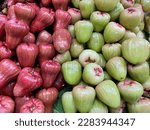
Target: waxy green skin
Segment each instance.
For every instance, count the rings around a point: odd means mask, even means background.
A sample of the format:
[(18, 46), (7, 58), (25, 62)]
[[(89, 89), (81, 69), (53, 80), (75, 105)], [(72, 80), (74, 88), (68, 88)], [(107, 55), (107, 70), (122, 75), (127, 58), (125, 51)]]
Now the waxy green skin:
[(146, 37), (144, 32), (140, 31), (136, 34), (137, 39), (138, 38), (140, 38), (145, 39)]
[(82, 17), (86, 19), (90, 18), (91, 13), (95, 10), (95, 7), (94, 0), (81, 0), (79, 4), (79, 8), (81, 12)]
[(124, 80), (126, 81), (119, 82), (117, 86), (118, 86), (119, 91), (123, 99), (127, 102), (132, 104), (133, 103), (137, 102), (143, 94), (143, 86), (139, 83), (133, 80)]
[(120, 0), (94, 0), (95, 2), (95, 4), (98, 10), (102, 11), (106, 11), (107, 12), (113, 10), (117, 4)]
[(108, 71), (104, 71), (104, 80), (112, 80), (111, 76), (106, 72)]
[(65, 81), (70, 85), (75, 85), (79, 83), (81, 79), (82, 71), (82, 69), (80, 63), (76, 61), (68, 61), (70, 62), (66, 62), (62, 64), (62, 71), (64, 78)]
[(104, 57), (107, 61), (112, 58), (117, 56), (121, 56), (121, 45), (119, 43), (115, 43), (113, 44), (105, 44), (102, 48), (102, 53)]
[(93, 50), (97, 52), (101, 52), (102, 48), (102, 47), (104, 44), (104, 39), (102, 34), (100, 33), (95, 32), (93, 33), (92, 34), (92, 35), (90, 39), (87, 44), (88, 48)]
[(110, 19), (110, 15), (107, 13), (105, 12), (95, 11), (91, 14), (90, 18), (90, 22), (91, 21), (94, 27), (94, 31), (96, 32), (100, 32), (103, 31), (107, 24), (109, 23)]
[(135, 65), (128, 65), (128, 73), (130, 77), (138, 82), (143, 83), (148, 79), (150, 74), (149, 69), (150, 71), (149, 64), (147, 62), (143, 62), (143, 63)]
[(121, 57), (114, 57), (109, 60), (108, 61), (106, 64), (106, 69), (109, 75), (118, 81), (122, 81), (125, 80), (127, 73), (127, 68), (126, 61)]
[(104, 32), (104, 38), (107, 43), (113, 43), (118, 41), (121, 40), (122, 36), (123, 37), (125, 33), (125, 28), (119, 24), (115, 22), (112, 22), (108, 23), (108, 24), (105, 29)]
[(129, 63), (134, 64), (139, 64), (146, 61), (149, 56), (149, 42), (147, 40), (139, 38), (131, 38), (127, 40), (126, 40), (123, 42), (121, 47), (122, 51), (122, 55)]
[(141, 20), (141, 13), (138, 12), (140, 11), (136, 8), (133, 7), (129, 8), (128, 8), (122, 11), (120, 15), (119, 20), (120, 24), (122, 24), (125, 28), (130, 30), (133, 29), (140, 24)]
[(81, 0), (71, 0), (72, 3), (74, 7), (79, 8), (79, 4)]
[(124, 8), (126, 8), (133, 7), (135, 3), (135, 0), (122, 0), (120, 1)]
[(89, 113), (108, 113), (108, 107), (102, 102), (96, 98), (92, 107)]
[(130, 113), (150, 113), (150, 99), (148, 98), (146, 98), (142, 97), (139, 101), (133, 104), (128, 104), (130, 103), (127, 104), (128, 110)]
[(142, 5), (144, 12), (150, 12), (150, 0), (141, 0), (141, 2), (140, 2)]
[(105, 103), (107, 106), (114, 108), (118, 108), (120, 106), (121, 100), (120, 96), (119, 91), (116, 85), (113, 81), (109, 80), (106, 80), (100, 83), (100, 84), (96, 86), (96, 92), (98, 99)]
[(100, 59), (98, 63), (98, 65), (100, 65), (103, 69), (105, 67), (106, 63), (106, 61), (103, 55), (99, 53), (100, 54), (98, 54)]
[(83, 44), (78, 43), (75, 38), (74, 40), (73, 38), (72, 43), (70, 49), (71, 56), (74, 58), (78, 58), (81, 53), (84, 49), (84, 48)]
[(103, 70), (98, 64), (94, 63), (90, 63), (84, 67), (82, 78), (84, 81), (85, 82), (89, 84), (90, 85), (94, 85), (92, 86), (97, 85), (100, 83), (100, 82), (104, 80), (104, 75)]
[(94, 28), (91, 22), (87, 20), (81, 20), (75, 23), (75, 34), (76, 38), (79, 43), (86, 43), (90, 38), (92, 34)]
[(71, 55), (69, 51), (65, 51), (67, 52), (61, 54), (57, 54), (56, 57), (55, 56), (53, 60), (58, 62), (58, 63), (62, 64), (68, 61), (71, 61), (72, 60)]
[(117, 20), (118, 19), (120, 14), (124, 9), (123, 5), (120, 3), (118, 3), (116, 7), (111, 11), (109, 12), (110, 18), (111, 16), (110, 20), (113, 21)]
[(87, 64), (92, 63), (97, 63), (98, 64), (100, 60), (99, 54), (96, 52), (90, 49), (87, 49), (83, 50), (79, 56), (79, 61), (80, 63), (84, 68)]
[(75, 29), (74, 25), (69, 25), (68, 27), (68, 31), (69, 31), (73, 39), (74, 37), (75, 39)]
[(76, 109), (72, 94), (72, 92), (65, 92), (62, 96), (62, 102), (63, 108), (65, 113), (76, 113), (77, 111), (77, 109)]
[(96, 94), (96, 93), (93, 87), (82, 85), (77, 85), (79, 86), (75, 86), (72, 91), (73, 97), (74, 102), (77, 109), (80, 113), (86, 113), (90, 111), (93, 105)]

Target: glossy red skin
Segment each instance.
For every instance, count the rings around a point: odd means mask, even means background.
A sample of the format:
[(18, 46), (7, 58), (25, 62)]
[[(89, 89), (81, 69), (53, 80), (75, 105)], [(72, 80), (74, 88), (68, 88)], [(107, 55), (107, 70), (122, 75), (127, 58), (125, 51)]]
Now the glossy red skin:
[(41, 0), (41, 2), (42, 6), (47, 7), (51, 4), (52, 0)]
[(74, 24), (81, 19), (81, 14), (79, 9), (74, 8), (70, 8), (66, 11), (71, 15), (71, 24)]
[(9, 7), (15, 4), (15, 1), (13, 0), (7, 0), (7, 6)]
[(7, 17), (5, 15), (1, 15), (0, 13), (0, 40), (3, 40), (5, 36), (5, 24), (7, 21)]
[(9, 82), (16, 80), (16, 78), (17, 78), (19, 73), (20, 73), (21, 68), (20, 67), (16, 65), (17, 64), (9, 59), (3, 59), (0, 63), (0, 89), (4, 88), (5, 87), (9, 84)]
[(58, 29), (60, 30), (55, 31), (53, 35), (53, 42), (55, 50), (59, 52), (59, 53), (63, 53), (70, 49), (70, 44), (71, 46), (72, 39), (71, 35), (69, 31), (65, 29)]
[(23, 104), (20, 109), (20, 113), (44, 113), (45, 106), (44, 105), (42, 101), (36, 98), (32, 98), (30, 99)]
[(28, 96), (24, 96), (22, 97), (15, 97), (15, 102), (16, 106), (15, 107), (15, 111), (16, 113), (20, 113), (20, 109), (23, 104), (27, 101), (33, 97)]
[(60, 71), (61, 67), (61, 65), (57, 62), (51, 60), (47, 60), (43, 62), (41, 66), (41, 73), (43, 81), (43, 86), (44, 88), (48, 88), (52, 87), (52, 85)]
[(53, 44), (43, 43), (42, 43), (38, 46), (39, 48), (39, 55), (38, 60), (40, 65), (44, 62), (42, 61), (53, 59), (53, 58), (55, 55), (55, 50)]
[(35, 35), (33, 33), (29, 32), (23, 39), (22, 43), (35, 43)]
[(28, 33), (29, 32), (29, 28), (27, 24), (24, 22), (19, 20), (13, 19), (8, 21), (7, 21), (5, 25), (6, 37), (6, 42), (9, 49), (14, 50), (17, 46), (23, 39)]
[(35, 61), (38, 55), (38, 46), (36, 44), (32, 43), (23, 43), (19, 45), (18, 46), (16, 50), (17, 55), (18, 59), (19, 62), (22, 67), (33, 67), (35, 63)]
[(15, 102), (8, 96), (0, 95), (0, 113), (10, 113), (14, 112), (15, 104)]
[(52, 35), (48, 32), (46, 30), (42, 30), (44, 31), (41, 31), (38, 35), (36, 43), (38, 45), (44, 42), (45, 43), (52, 43)]
[(68, 8), (68, 7), (70, 0), (52, 0), (52, 3), (56, 11), (58, 9), (64, 10), (67, 10)]
[(13, 90), (14, 96), (23, 96), (27, 95), (33, 91), (38, 88), (42, 85), (42, 79), (39, 73), (40, 72), (37, 72), (34, 68), (28, 67), (24, 67), (26, 68), (23, 68), (19, 74), (19, 76), (18, 76), (16, 84)]
[(10, 82), (7, 86), (1, 89), (0, 90), (0, 95), (3, 95), (13, 97), (14, 96), (13, 93), (13, 89), (16, 83), (14, 82)]
[(7, 17), (10, 21), (10, 19), (15, 19), (16, 17), (16, 15), (14, 9), (15, 6), (13, 5), (8, 8)]
[(36, 95), (36, 97), (42, 101), (44, 103), (45, 107), (45, 113), (52, 113), (53, 111), (53, 106), (55, 102), (56, 101), (58, 96), (58, 92), (56, 88), (52, 87), (54, 88), (43, 89), (39, 91)]
[(35, 3), (26, 3), (26, 4), (31, 6), (31, 7), (35, 9), (36, 13), (37, 15), (40, 10), (39, 6)]
[(67, 29), (69, 24), (71, 23), (71, 15), (66, 11), (58, 9), (59, 10), (56, 10), (55, 14), (55, 18), (54, 31), (61, 29)]
[(51, 25), (54, 21), (54, 13), (52, 9), (49, 9), (44, 7), (42, 8), (41, 8), (37, 15), (31, 24), (31, 31), (35, 33), (35, 32), (39, 32), (43, 30), (47, 27)]
[(60, 72), (54, 82), (52, 86), (56, 88), (58, 91), (62, 90), (63, 87), (64, 89), (65, 82), (63, 76), (64, 75)]
[(8, 48), (6, 43), (5, 42), (1, 42), (0, 40), (0, 61), (4, 59), (10, 59), (14, 54), (14, 52)]
[(21, 3), (17, 3), (17, 5), (16, 3), (14, 9), (17, 19), (22, 20), (29, 25), (30, 25), (31, 21), (33, 20), (36, 15), (36, 11), (33, 7), (32, 9), (32, 6), (25, 4)]

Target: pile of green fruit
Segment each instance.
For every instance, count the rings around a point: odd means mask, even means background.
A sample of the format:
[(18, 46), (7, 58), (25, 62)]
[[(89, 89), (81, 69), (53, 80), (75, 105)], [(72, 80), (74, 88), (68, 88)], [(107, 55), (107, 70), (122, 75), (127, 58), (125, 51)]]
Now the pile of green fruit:
[(72, 18), (72, 25), (69, 25), (68, 29), (71, 34), (73, 39), (70, 50), (65, 53), (61, 62), (62, 66), (62, 71), (65, 81), (73, 90), (63, 93), (61, 99), (64, 112), (74, 113), (76, 112), (85, 113), (101, 113), (114, 112), (118, 113), (127, 112), (135, 113), (150, 112), (150, 70), (148, 61), (150, 57), (150, 42), (149, 44), (150, 36), (150, 0), (72, 0), (72, 5), (76, 8), (80, 10), (80, 14), (75, 15), (73, 20)]

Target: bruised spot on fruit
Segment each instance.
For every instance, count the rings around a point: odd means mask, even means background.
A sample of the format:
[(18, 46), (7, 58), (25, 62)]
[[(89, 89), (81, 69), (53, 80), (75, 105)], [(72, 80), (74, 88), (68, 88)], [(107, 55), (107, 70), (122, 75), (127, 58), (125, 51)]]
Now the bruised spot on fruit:
[(136, 84), (136, 82), (131, 80), (126, 80), (124, 83), (124, 85), (132, 86)]
[(128, 8), (128, 13), (132, 14), (133, 13), (137, 11), (133, 8)]
[(102, 74), (102, 69), (100, 68), (94, 68), (95, 75), (97, 76), (101, 76)]
[(96, 62), (93, 58), (93, 61), (89, 56), (87, 60), (84, 61), (87, 63), (95, 63)]

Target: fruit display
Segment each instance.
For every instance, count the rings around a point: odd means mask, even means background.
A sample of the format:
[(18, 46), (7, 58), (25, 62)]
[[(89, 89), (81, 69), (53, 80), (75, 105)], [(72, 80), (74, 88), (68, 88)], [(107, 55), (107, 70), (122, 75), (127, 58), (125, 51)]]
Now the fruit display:
[(150, 113), (150, 0), (1, 0), (0, 3), (0, 113)]

